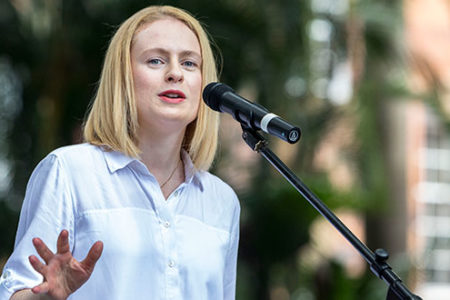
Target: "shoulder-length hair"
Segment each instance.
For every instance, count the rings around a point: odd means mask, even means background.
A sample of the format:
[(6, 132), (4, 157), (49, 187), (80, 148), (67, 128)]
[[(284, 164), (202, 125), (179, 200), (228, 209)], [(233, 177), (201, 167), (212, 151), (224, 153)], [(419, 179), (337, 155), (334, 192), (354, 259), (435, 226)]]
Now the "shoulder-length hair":
[[(131, 49), (135, 35), (146, 24), (162, 19), (170, 17), (181, 21), (192, 30), (197, 37), (200, 45), (202, 60), (201, 70), (202, 76), (202, 89), (209, 83), (217, 80), (216, 64), (207, 34), (198, 21), (184, 10), (169, 6), (150, 6), (139, 11), (123, 22), (112, 38), (106, 54), (97, 92), (85, 122), (83, 132), (85, 141), (95, 145), (99, 145), (115, 151), (119, 151), (129, 156), (138, 158), (141, 152), (138, 146), (137, 128), (139, 128), (131, 64)], [(200, 102), (197, 118), (187, 126), (182, 146), (189, 154), (196, 168), (200, 170), (208, 170), (213, 161), (217, 147), (219, 119), (218, 113), (208, 108), (202, 100)]]

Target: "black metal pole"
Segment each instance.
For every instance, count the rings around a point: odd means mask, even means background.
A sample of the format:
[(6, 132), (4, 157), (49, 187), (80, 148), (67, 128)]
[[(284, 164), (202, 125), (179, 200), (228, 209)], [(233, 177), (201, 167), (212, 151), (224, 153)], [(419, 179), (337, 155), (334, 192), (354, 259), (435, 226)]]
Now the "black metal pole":
[(378, 277), (386, 282), (389, 286), (388, 300), (417, 300), (421, 298), (410, 292), (406, 286), (404, 286), (400, 278), (393, 272), (391, 267), (387, 264), (388, 252), (382, 249), (377, 249), (374, 253), (351, 232), (347, 227), (319, 198), (312, 193), (309, 189), (282, 161), (267, 147), (267, 143), (262, 136), (253, 130), (242, 126), (243, 130), (243, 138), (251, 149), (259, 153), (288, 180), (295, 189), (325, 218), (349, 241), (368, 263), (372, 272)]

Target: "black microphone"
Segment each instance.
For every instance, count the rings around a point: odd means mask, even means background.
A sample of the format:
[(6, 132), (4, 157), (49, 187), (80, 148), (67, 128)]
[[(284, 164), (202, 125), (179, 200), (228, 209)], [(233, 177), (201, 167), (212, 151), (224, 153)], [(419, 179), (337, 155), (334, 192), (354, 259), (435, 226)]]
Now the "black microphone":
[(233, 118), (249, 128), (255, 130), (262, 130), (292, 144), (297, 142), (300, 138), (301, 132), (299, 128), (287, 122), (269, 111), (260, 105), (253, 103), (242, 97), (236, 94), (232, 88), (222, 83), (214, 82), (207, 85), (203, 92), (203, 98), (206, 104), (212, 109), (219, 112), (225, 112), (231, 114)]

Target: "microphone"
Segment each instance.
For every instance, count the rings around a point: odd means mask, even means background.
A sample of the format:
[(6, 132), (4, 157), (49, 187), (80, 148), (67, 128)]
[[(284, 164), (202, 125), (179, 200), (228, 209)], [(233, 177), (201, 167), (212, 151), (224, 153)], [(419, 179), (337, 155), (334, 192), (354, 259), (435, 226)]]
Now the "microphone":
[(203, 98), (205, 103), (212, 109), (219, 112), (225, 112), (231, 114), (233, 118), (249, 128), (255, 130), (262, 130), (267, 133), (278, 137), (292, 144), (297, 142), (300, 138), (301, 132), (299, 128), (282, 119), (275, 114), (271, 113), (261, 105), (253, 103), (246, 99), (236, 94), (232, 88), (222, 83), (214, 82), (207, 85), (203, 92)]

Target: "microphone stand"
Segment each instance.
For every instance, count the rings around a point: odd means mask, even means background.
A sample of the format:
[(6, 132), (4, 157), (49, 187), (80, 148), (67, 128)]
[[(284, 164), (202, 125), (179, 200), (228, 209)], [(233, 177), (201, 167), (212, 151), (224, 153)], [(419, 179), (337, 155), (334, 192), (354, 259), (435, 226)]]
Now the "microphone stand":
[(347, 239), (368, 263), (372, 272), (378, 277), (386, 282), (389, 287), (386, 300), (421, 300), (422, 298), (410, 292), (406, 286), (402, 282), (400, 278), (393, 272), (391, 267), (387, 262), (389, 255), (387, 251), (383, 249), (377, 249), (374, 253), (351, 232), (341, 221), (318, 197), (314, 195), (302, 181), (267, 147), (267, 142), (259, 133), (245, 125), (241, 124), (243, 131), (242, 137), (251, 149), (259, 153), (276, 168), (303, 197), (324, 217)]

